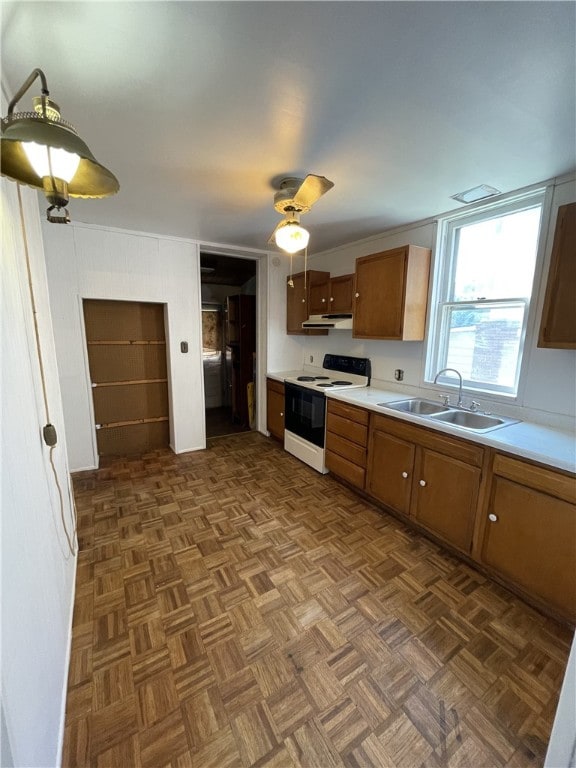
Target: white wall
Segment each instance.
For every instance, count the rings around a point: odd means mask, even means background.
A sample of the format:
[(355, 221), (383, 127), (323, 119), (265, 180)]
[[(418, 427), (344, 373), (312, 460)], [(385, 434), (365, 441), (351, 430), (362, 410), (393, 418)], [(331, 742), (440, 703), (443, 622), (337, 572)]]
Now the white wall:
[[(558, 183), (553, 190), (549, 219), (543, 222), (541, 238), (545, 257), (536, 292), (536, 299), (532, 302), (525, 354), (526, 362), (521, 389), (514, 405), (522, 408), (527, 418), (561, 427), (566, 426), (565, 417), (574, 419), (576, 414), (576, 350), (538, 349), (537, 338), (558, 206), (576, 200), (576, 183), (572, 178)], [(411, 387), (425, 390), (424, 376), (425, 346), (424, 342), (403, 342), (358, 340), (352, 339), (352, 331), (330, 331), (328, 337), (284, 337), (284, 344), (292, 360), (296, 355), (294, 344), (300, 345), (302, 360), (309, 364), (312, 356), (314, 365), (321, 365), (323, 354), (327, 352), (369, 357), (372, 362), (372, 376), (375, 381), (391, 388)], [(326, 270), (335, 276), (354, 272), (355, 258), (407, 244), (434, 248), (436, 223), (429, 221), (410, 226), (316, 255), (309, 259), (309, 268)], [(270, 370), (288, 370), (291, 366), (282, 364), (282, 339), (278, 336), (274, 345), (277, 352)], [(272, 298), (271, 303), (276, 303), (280, 312), (281, 293), (285, 293), (284, 285), (278, 282), (276, 299)], [(399, 385), (393, 380), (396, 367), (404, 370), (404, 383)], [(504, 413), (510, 402), (496, 399), (493, 408)], [(491, 398), (481, 397), (482, 402), (490, 403)]]
[[(176, 454), (205, 447), (204, 401), (201, 350), (201, 307), (198, 246), (194, 242), (90, 227), (79, 223), (60, 228), (46, 223), (43, 230), (47, 257), (47, 267), (57, 352), (69, 445), (70, 464), (73, 470), (97, 467), (98, 461), (95, 440), (92, 399), (89, 382), (81, 300), (86, 298), (157, 302), (166, 304), (167, 353), (169, 373), (170, 422), (170, 444)], [(190, 351), (184, 355), (179, 349), (182, 340), (188, 341)]]
[[(55, 766), (59, 764), (62, 739), (74, 586), (75, 560), (68, 550), (60, 519), (60, 503), (48, 457), (49, 450), (42, 440), (41, 431), (47, 420), (41, 391), (16, 184), (2, 178), (1, 183), (2, 239), (2, 397), (1, 463), (2, 473), (1, 513), (2, 571), (1, 682), (2, 736), (10, 742), (1, 746), (3, 768), (12, 763), (17, 766)], [(35, 193), (28, 189), (21, 189), (40, 331), (40, 341), (45, 367), (50, 419), (57, 429), (58, 442), (54, 452), (55, 465), (64, 493), (64, 515), (70, 526), (71, 520), (65, 433), (50, 315), (38, 205)]]
[(544, 764), (544, 768), (576, 768), (576, 633), (573, 640), (557, 709)]

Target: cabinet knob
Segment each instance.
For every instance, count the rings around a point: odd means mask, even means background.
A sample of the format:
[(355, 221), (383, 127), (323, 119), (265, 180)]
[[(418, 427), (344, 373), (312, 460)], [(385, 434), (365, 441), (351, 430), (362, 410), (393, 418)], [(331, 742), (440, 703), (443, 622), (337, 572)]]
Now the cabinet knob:
[(334, 298), (332, 297), (330, 297), (330, 302), (333, 302), (334, 300)]
[(284, 415), (284, 413), (282, 412), (280, 412), (280, 416), (283, 417)]
[(326, 303), (326, 299), (324, 298), (322, 298), (321, 301), (322, 303)]
[(408, 473), (405, 471), (402, 472), (402, 476), (404, 479), (408, 478)]
[(496, 514), (492, 513), (491, 512), (488, 516), (490, 522), (495, 522), (498, 520), (498, 516)]
[(359, 298), (360, 295), (357, 291), (355, 294), (355, 298)]
[(301, 300), (303, 304), (304, 302), (305, 304), (306, 299), (304, 298)]
[(424, 480), (420, 480), (419, 483), (420, 486), (425, 487), (427, 484), (428, 483)]

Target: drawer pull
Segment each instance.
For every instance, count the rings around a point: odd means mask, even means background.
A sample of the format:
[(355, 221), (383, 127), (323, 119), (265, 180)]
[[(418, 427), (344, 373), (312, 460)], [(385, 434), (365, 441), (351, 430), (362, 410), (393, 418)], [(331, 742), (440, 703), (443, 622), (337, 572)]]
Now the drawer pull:
[(420, 480), (419, 483), (420, 486), (425, 487), (427, 484), (428, 483), (424, 480)]
[(402, 472), (402, 476), (404, 479), (408, 478), (408, 473), (405, 471)]
[(491, 512), (488, 516), (490, 522), (495, 522), (498, 520), (498, 516), (496, 514), (492, 513)]

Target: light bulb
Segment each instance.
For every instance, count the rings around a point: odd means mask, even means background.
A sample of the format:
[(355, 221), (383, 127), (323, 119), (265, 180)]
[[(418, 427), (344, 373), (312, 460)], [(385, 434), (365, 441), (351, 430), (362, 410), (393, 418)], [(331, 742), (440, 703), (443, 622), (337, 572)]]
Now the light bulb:
[[(77, 170), (80, 160), (79, 155), (67, 151), (63, 149), (50, 147), (33, 142), (23, 142), (22, 145), (29, 161), (37, 175), (41, 178), (50, 177), (51, 175), (68, 183), (72, 180)], [(52, 175), (50, 172), (49, 153), (52, 169)]]
[(305, 248), (308, 244), (309, 238), (309, 232), (294, 221), (288, 223), (276, 230), (275, 239), (277, 246), (289, 253), (294, 253)]

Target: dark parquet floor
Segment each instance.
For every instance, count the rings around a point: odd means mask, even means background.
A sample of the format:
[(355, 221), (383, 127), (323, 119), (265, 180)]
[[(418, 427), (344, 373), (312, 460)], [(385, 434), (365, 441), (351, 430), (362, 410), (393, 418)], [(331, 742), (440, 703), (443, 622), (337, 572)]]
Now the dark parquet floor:
[(176, 456), (169, 451), (110, 462), (99, 470), (75, 475), (80, 541), (63, 766), (193, 768), (313, 768), (542, 766), (572, 633), (328, 477), (317, 474), (259, 434), (247, 433), (210, 441), (208, 450)]
[(208, 439), (249, 431), (249, 427), (234, 423), (232, 415), (232, 407), (222, 407), (205, 409), (206, 435)]

